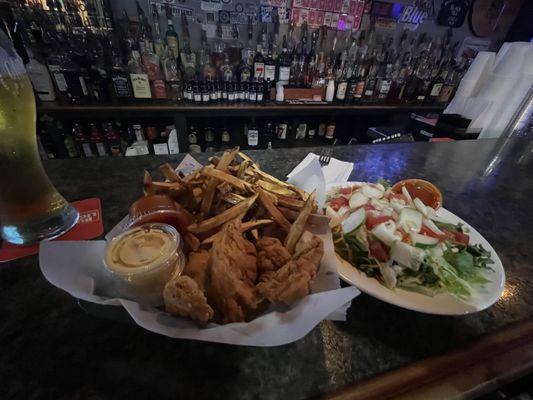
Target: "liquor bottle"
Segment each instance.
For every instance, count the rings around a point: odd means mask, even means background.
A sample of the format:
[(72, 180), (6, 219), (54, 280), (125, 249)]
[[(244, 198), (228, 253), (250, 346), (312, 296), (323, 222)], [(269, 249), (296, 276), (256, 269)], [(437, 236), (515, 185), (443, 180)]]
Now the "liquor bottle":
[(205, 151), (208, 152), (212, 152), (214, 151), (215, 133), (214, 129), (209, 126), (204, 129), (204, 137), (206, 145)]
[(228, 88), (227, 89), (228, 102), (233, 103), (236, 101), (236, 82), (234, 77), (232, 81), (227, 83)]
[(393, 104), (398, 104), (402, 99), (405, 88), (406, 80), (408, 72), (408, 68), (405, 62), (405, 54), (402, 58), (402, 63), (398, 59), (393, 68), (392, 79), (391, 87), (389, 92), (388, 101)]
[(255, 118), (252, 117), (251, 120), (249, 127), (248, 125), (247, 136), (247, 142), (248, 146), (254, 148), (258, 147), (259, 143), (259, 131), (255, 122)]
[(133, 134), (135, 138), (134, 142), (141, 143), (146, 141), (146, 137), (144, 131), (144, 130), (141, 124), (136, 124), (132, 125), (133, 130)]
[(283, 84), (288, 86), (289, 82), (291, 69), (291, 59), (287, 47), (287, 40), (286, 36), (283, 36), (282, 49), (281, 53), (277, 59), (277, 80)]
[(233, 68), (237, 68), (242, 58), (243, 44), (239, 40), (239, 31), (237, 25), (233, 23), (232, 30), (232, 40), (229, 42), (227, 50), (229, 56), (229, 60)]
[(110, 75), (111, 96), (114, 100), (121, 101), (127, 101), (132, 99), (133, 95), (131, 86), (127, 71), (123, 64), (121, 58), (117, 54), (113, 54), (113, 60)]
[(171, 7), (167, 4), (166, 8), (167, 26), (167, 30), (165, 34), (165, 38), (167, 45), (172, 51), (174, 58), (176, 59), (180, 57), (179, 44), (178, 35), (174, 28), (173, 23), (173, 19)]
[(287, 138), (288, 128), (288, 124), (286, 123), (278, 123), (276, 129), (276, 136), (278, 141), (283, 143), (284, 142), (285, 142)]
[(379, 68), (380, 61), (378, 57), (373, 55), (365, 85), (362, 101), (365, 102), (372, 102), (374, 99), (374, 92), (376, 87), (377, 79), (377, 75)]
[(452, 61), (449, 66), (445, 81), (443, 85), (440, 93), (437, 99), (437, 104), (446, 104), (451, 98), (455, 88), (458, 83), (458, 74), (455, 69)]
[(356, 75), (356, 84), (355, 91), (353, 96), (354, 98), (354, 102), (361, 102), (363, 97), (365, 88), (367, 71), (368, 71), (368, 61), (366, 58), (366, 53), (362, 52), (361, 57)]
[(256, 96), (256, 102), (259, 103), (263, 103), (264, 101), (264, 94), (266, 90), (266, 82), (262, 81), (264, 82), (257, 82), (255, 86)]
[(193, 99), (195, 104), (201, 104), (202, 100), (202, 94), (199, 82), (196, 79), (193, 84)]
[(265, 75), (265, 59), (262, 53), (262, 48), (261, 44), (257, 44), (257, 49), (253, 62), (253, 77), (258, 80), (260, 79), (264, 79)]
[(225, 44), (222, 39), (222, 25), (218, 21), (216, 31), (216, 36), (212, 43), (212, 54), (211, 52), (212, 59), (212, 63), (214, 67), (217, 71), (220, 71), (225, 59)]
[(128, 69), (132, 86), (134, 98), (139, 99), (148, 99), (152, 97), (150, 86), (150, 82), (147, 74), (143, 70), (141, 66), (140, 59), (140, 53), (136, 50), (132, 50), (131, 58), (128, 63)]
[(34, 88), (36, 94), (41, 101), (55, 101), (56, 97), (53, 84), (50, 75), (46, 66), (37, 60), (29, 47), (27, 47), (26, 50), (30, 61), (26, 64), (26, 69)]
[(270, 147), (276, 135), (275, 127), (274, 126), (271, 122), (267, 122), (265, 129), (264, 136), (264, 140), (267, 147), (267, 149), (270, 144)]
[(218, 98), (217, 91), (216, 81), (210, 80), (207, 83), (207, 90), (209, 93), (209, 100), (212, 102), (217, 102)]
[(202, 104), (208, 104), (210, 100), (210, 95), (207, 84), (204, 80), (200, 84), (200, 88), (201, 98)]
[(73, 135), (64, 131), (62, 122), (58, 120), (56, 122), (56, 132), (61, 136), (63, 140), (64, 147), (66, 150), (68, 158), (78, 158), (80, 155), (76, 143), (76, 141)]
[(166, 87), (160, 67), (160, 61), (158, 56), (154, 52), (152, 48), (152, 44), (148, 42), (145, 50), (141, 56), (141, 60), (143, 69), (146, 73), (150, 82), (152, 95), (153, 99), (167, 99), (167, 94)]
[(121, 137), (119, 133), (115, 129), (111, 122), (107, 122), (104, 126), (104, 132), (105, 138), (107, 142), (109, 150), (111, 156), (122, 156), (122, 148)]
[(326, 144), (333, 143), (334, 139), (336, 125), (334, 119), (331, 119), (329, 123), (327, 124), (325, 133), (324, 137), (324, 141)]
[(343, 68), (342, 72), (338, 81), (336, 91), (335, 97), (335, 101), (339, 103), (344, 103), (345, 101), (348, 82), (346, 78), (346, 68)]
[(445, 66), (442, 66), (439, 72), (432, 82), (430, 88), (429, 94), (426, 98), (426, 104), (433, 104), (437, 102), (438, 97), (439, 97), (445, 81), (448, 72)]
[(374, 97), (377, 101), (381, 102), (385, 102), (389, 95), (392, 79), (391, 81), (392, 71), (392, 67), (393, 69), (392, 63), (386, 63), (388, 64), (383, 63), (378, 74), (378, 79), (376, 84), (376, 88), (374, 92)]
[(226, 150), (230, 148), (231, 139), (231, 135), (225, 124), (224, 125), (221, 135), (221, 150)]
[(270, 80), (270, 82), (275, 82), (276, 76), (276, 64), (272, 56), (272, 50), (270, 45), (268, 50), (267, 57), (264, 62), (264, 81)]
[(233, 80), (233, 66), (230, 62), (229, 54), (225, 54), (224, 59), (224, 61), (220, 68), (220, 74), (224, 82), (229, 82)]
[(199, 144), (198, 143), (198, 134), (194, 126), (192, 124), (189, 128), (188, 135), (189, 153), (201, 153), (201, 148)]
[(182, 14), (181, 24), (182, 24), (183, 45), (180, 58), (183, 73), (187, 79), (192, 79), (196, 72), (196, 54), (191, 50), (190, 45), (190, 36), (188, 28), (188, 22), (185, 14)]
[(84, 132), (80, 124), (76, 123), (75, 122), (72, 132), (75, 140), (78, 146), (79, 152), (85, 157), (94, 157), (94, 153), (91, 147), (90, 141)]
[(210, 54), (210, 50), (207, 44), (207, 39), (206, 34), (204, 30), (202, 30), (201, 37), (203, 54), (200, 54), (199, 58), (201, 61), (203, 66), (202, 69), (202, 75), (203, 79), (209, 80), (209, 79), (213, 80), (217, 79), (218, 72), (212, 63), (212, 58)]
[(90, 123), (89, 128), (90, 131), (89, 140), (92, 145), (93, 151), (96, 154), (101, 157), (108, 155), (106, 149), (103, 137), (99, 130), (94, 123)]
[(163, 58), (165, 51), (165, 45), (162, 39), (161, 34), (161, 30), (159, 20), (159, 15), (156, 4), (152, 4), (152, 23), (154, 27), (154, 35), (153, 40), (154, 50), (159, 59)]
[(325, 101), (329, 103), (333, 102), (334, 98), (335, 90), (335, 82), (333, 76), (330, 76), (329, 80), (328, 81), (326, 90)]
[[(182, 80), (181, 73), (178, 67), (176, 60), (173, 56), (171, 49), (167, 47), (161, 62), (163, 70), (164, 78), (167, 83), (168, 97), (175, 101), (181, 100), (182, 94), (181, 88)], [(190, 99), (191, 95), (187, 97)]]
[[(270, 81), (271, 80), (268, 80), (263, 82), (262, 87), (263, 94), (262, 97), (262, 101), (267, 103), (271, 101), (272, 101), (272, 94), (271, 96), (272, 90), (272, 85)], [(280, 83), (278, 80), (277, 85), (280, 85)]]
[(67, 97), (71, 103), (85, 103), (89, 97), (89, 92), (84, 77), (81, 72), (78, 64), (74, 60), (74, 55), (71, 50), (67, 50), (62, 58), (61, 57), (60, 72), (65, 80), (67, 91)]
[(421, 65), (417, 72), (418, 84), (416, 88), (414, 97), (415, 99), (414, 103), (420, 104), (424, 103), (429, 93), (431, 84), (431, 73), (430, 66), (426, 59)]

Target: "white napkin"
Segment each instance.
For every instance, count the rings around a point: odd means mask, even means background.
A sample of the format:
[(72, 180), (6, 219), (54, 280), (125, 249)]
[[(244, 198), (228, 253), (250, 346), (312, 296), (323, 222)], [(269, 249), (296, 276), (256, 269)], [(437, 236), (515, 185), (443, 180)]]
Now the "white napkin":
[[(332, 157), (329, 164), (321, 168), (323, 172), (326, 185), (327, 184), (337, 182), (346, 182), (348, 179), (353, 169), (354, 164), (349, 162), (341, 161), (337, 159)], [(304, 168), (314, 159), (318, 161), (319, 156), (313, 153), (310, 153), (286, 176), (290, 179), (294, 175), (299, 172)]]

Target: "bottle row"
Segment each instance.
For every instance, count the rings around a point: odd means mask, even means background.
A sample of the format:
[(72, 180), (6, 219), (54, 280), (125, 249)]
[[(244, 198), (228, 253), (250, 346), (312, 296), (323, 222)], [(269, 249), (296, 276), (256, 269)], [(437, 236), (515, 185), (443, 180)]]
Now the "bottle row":
[(223, 24), (218, 23), (215, 37), (208, 40), (206, 30), (201, 31), (201, 42), (198, 49), (191, 49), (189, 21), (182, 15), (180, 38), (170, 7), (166, 8), (166, 32), (161, 27), (157, 5), (152, 4), (151, 20), (137, 2), (137, 19), (132, 21), (125, 11), (115, 23), (116, 29), (95, 30), (91, 27), (72, 29), (61, 12), (52, 7), (47, 11), (28, 4), (4, 21), (23, 59), (37, 95), (41, 101), (58, 101), (64, 104), (73, 104), (165, 100), (205, 103), (216, 101), (242, 101), (259, 102), (272, 100), (283, 101), (283, 87), (323, 89), (322, 101), (343, 103), (372, 102), (413, 103), (448, 103), (471, 60), (454, 58), (458, 42), (453, 42), (449, 31), (444, 37), (429, 38), (424, 34), (404, 32), (396, 43), (391, 36), (379, 36), (372, 27), (342, 40), (334, 33), (323, 28), (310, 30), (305, 23), (296, 34), (293, 26), (280, 38), (279, 23), (253, 25), (249, 19), (246, 41), (240, 41), (238, 25), (227, 26), (231, 39), (223, 38)]
[(270, 119), (250, 118), (243, 121), (239, 119), (230, 119), (221, 121), (205, 119), (189, 121), (185, 135), (179, 135), (174, 125), (147, 120), (107, 121), (62, 122), (45, 115), (38, 122), (38, 146), (42, 158), (79, 158), (129, 156), (145, 155), (149, 154), (158, 155), (175, 154), (181, 152), (197, 153), (222, 151), (237, 146), (246, 149), (266, 149), (301, 146), (312, 146), (333, 144), (336, 138), (336, 121), (332, 118), (327, 120), (289, 121), (282, 119), (275, 121)]

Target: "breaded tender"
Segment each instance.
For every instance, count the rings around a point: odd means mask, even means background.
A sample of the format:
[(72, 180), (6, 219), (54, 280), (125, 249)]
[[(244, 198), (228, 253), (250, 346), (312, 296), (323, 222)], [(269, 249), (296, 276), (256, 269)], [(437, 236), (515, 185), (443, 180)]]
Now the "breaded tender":
[(170, 280), (166, 284), (163, 291), (163, 295), (166, 311), (173, 315), (177, 315), (193, 319), (205, 323), (213, 318), (214, 312), (207, 302), (206, 297), (195, 280), (190, 277), (181, 275)]

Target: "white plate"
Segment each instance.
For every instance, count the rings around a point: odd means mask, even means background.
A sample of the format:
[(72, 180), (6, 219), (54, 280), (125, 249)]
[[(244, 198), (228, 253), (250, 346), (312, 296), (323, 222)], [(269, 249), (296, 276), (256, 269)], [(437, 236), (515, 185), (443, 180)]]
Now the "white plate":
[[(491, 258), (495, 261), (490, 266), (495, 272), (488, 271), (486, 277), (491, 281), (482, 288), (476, 291), (468, 301), (463, 300), (449, 294), (438, 294), (433, 297), (397, 288), (392, 290), (383, 285), (376, 279), (368, 277), (362, 272), (343, 259), (339, 256), (340, 262), (338, 272), (342, 280), (357, 287), (364, 292), (383, 301), (408, 309), (431, 314), (450, 315), (462, 315), (480, 311), (494, 304), (500, 297), (504, 289), (505, 279), (505, 274), (502, 263), (494, 249), (485, 238), (470, 225), (449, 211), (441, 207), (436, 214), (453, 224), (461, 222), (469, 229), (470, 240), (471, 244), (480, 244), (487, 250), (491, 252)], [(357, 182), (329, 183), (326, 192), (335, 187), (347, 187)]]

